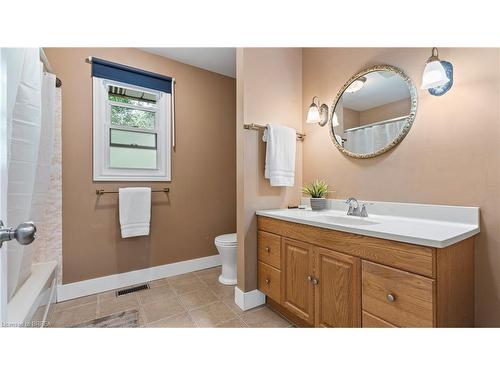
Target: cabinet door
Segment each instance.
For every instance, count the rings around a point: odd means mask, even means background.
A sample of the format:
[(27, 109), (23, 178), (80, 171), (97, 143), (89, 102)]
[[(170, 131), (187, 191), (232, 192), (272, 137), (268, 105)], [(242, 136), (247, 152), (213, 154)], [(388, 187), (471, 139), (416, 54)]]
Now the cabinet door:
[(360, 260), (357, 258), (326, 249), (315, 247), (315, 275), (318, 283), (315, 287), (315, 296), (316, 326), (323, 327), (361, 327), (361, 285)]
[(283, 250), (282, 254), (283, 258), (282, 263), (283, 282), (282, 301), (283, 306), (295, 315), (311, 324), (314, 324), (314, 288), (312, 283), (308, 278), (313, 276), (313, 269), (314, 265), (313, 256), (313, 246), (309, 244), (293, 240), (287, 238), (283, 238), (282, 243)]

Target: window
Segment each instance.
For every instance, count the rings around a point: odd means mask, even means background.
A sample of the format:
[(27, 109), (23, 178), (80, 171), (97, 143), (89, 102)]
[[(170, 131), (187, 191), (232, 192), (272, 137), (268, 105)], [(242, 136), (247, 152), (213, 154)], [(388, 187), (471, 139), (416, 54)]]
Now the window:
[(95, 181), (170, 181), (171, 119), (171, 93), (166, 92), (100, 77), (93, 76), (93, 128), (94, 170), (93, 177)]

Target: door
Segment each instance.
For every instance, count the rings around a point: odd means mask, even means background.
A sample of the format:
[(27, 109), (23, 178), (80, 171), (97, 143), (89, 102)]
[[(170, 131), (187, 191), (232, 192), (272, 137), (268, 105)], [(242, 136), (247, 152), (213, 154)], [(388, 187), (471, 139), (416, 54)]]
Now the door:
[[(8, 241), (17, 240), (22, 246), (30, 243), (34, 240), (35, 228), (32, 223), (22, 223), (15, 216), (27, 211), (23, 193), (19, 193), (20, 187), (24, 190), (27, 185), (33, 190), (40, 187), (31, 180), (31, 184), (23, 184), (22, 175), (35, 175), (39, 168), (22, 168), (39, 152), (33, 152), (33, 134), (39, 135), (36, 125), (40, 123), (41, 106), (29, 99), (36, 95), (40, 96), (39, 91), (39, 85), (33, 84), (28, 78), (40, 77), (40, 66), (26, 61), (38, 61), (38, 49), (0, 49), (0, 218), (1, 222), (0, 229), (0, 318), (2, 322), (7, 321), (7, 303), (9, 296), (9, 278), (13, 275), (7, 261), (12, 261), (12, 251), (17, 249), (11, 246), (8, 253)], [(9, 182), (15, 186), (9, 199)], [(18, 169), (11, 167), (14, 159), (17, 163)], [(18, 173), (9, 175), (9, 167)], [(23, 262), (17, 262), (15, 266), (21, 266)], [(13, 139), (16, 139), (16, 147), (13, 146)], [(34, 126), (33, 117), (38, 121)], [(21, 91), (23, 95), (13, 94)], [(18, 90), (19, 86), (23, 86), (23, 90)], [(14, 130), (14, 122), (17, 126)], [(30, 270), (26, 265), (25, 269)], [(10, 145), (10, 155), (8, 151)]]
[(282, 264), (283, 280), (282, 286), (283, 306), (298, 317), (311, 324), (314, 324), (314, 296), (313, 273), (314, 269), (313, 250), (313, 246), (309, 244), (286, 238), (282, 238), (282, 245), (283, 250), (282, 254), (283, 258)]
[[(7, 177), (8, 173), (7, 164), (7, 147), (8, 143), (7, 136), (7, 117), (6, 113), (7, 77), (5, 56), (2, 48), (0, 48), (0, 219), (7, 223), (7, 188), (8, 184)], [(5, 243), (0, 249), (0, 322), (6, 322), (7, 302), (7, 244)]]
[(317, 247), (314, 247), (315, 269), (315, 276), (317, 283), (315, 286), (315, 325), (319, 327), (361, 327), (361, 284), (360, 259), (330, 250)]

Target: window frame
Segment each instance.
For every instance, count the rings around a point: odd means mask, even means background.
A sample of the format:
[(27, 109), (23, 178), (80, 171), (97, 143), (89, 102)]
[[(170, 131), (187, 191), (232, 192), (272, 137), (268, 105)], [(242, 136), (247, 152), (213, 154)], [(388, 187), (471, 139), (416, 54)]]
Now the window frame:
[[(171, 181), (172, 118), (172, 94), (103, 78), (93, 77), (93, 181)], [(111, 129), (156, 134), (157, 158), (157, 164), (155, 169), (132, 168), (110, 168)], [(155, 113), (155, 130), (148, 129), (111, 125), (111, 105), (151, 111), (151, 108), (141, 108), (121, 103), (110, 101), (108, 97), (108, 85), (132, 89), (153, 94), (158, 98)]]

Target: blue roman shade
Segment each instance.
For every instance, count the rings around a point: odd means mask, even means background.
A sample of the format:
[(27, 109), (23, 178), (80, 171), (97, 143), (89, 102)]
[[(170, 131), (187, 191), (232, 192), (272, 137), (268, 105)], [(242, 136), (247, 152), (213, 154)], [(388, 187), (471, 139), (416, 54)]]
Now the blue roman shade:
[(172, 78), (132, 67), (92, 57), (92, 76), (117, 81), (142, 87), (156, 90), (168, 93), (172, 93)]

